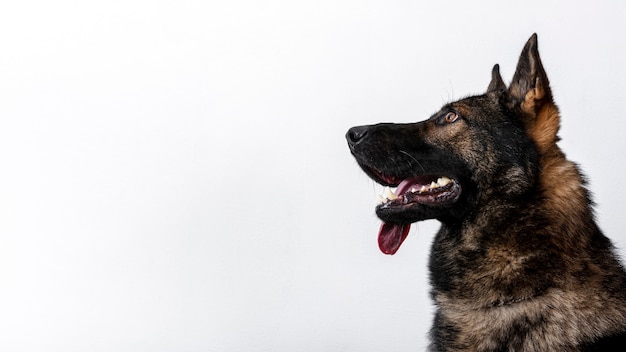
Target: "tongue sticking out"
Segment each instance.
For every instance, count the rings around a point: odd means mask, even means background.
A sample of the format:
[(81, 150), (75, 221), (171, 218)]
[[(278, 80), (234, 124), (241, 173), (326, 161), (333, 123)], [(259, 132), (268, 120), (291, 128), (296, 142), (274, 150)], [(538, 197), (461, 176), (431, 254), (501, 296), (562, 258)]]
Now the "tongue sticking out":
[[(380, 227), (378, 241), (380, 250), (385, 254), (391, 255), (395, 254), (408, 235), (411, 224), (391, 224), (383, 222)], [(416, 181), (415, 179), (406, 179), (399, 184), (396, 191), (397, 195), (400, 195), (407, 191), (411, 186), (415, 185)]]
[(383, 222), (380, 227), (378, 240), (380, 250), (385, 254), (392, 255), (396, 253), (402, 243), (406, 238), (409, 232), (410, 228), (410, 224), (401, 224), (403, 225), (383, 223)]

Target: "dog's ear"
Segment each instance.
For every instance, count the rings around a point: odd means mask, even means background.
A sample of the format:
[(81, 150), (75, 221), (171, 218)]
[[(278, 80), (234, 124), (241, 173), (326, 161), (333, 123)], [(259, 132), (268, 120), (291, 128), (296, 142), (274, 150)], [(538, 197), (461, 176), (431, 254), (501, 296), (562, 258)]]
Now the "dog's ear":
[[(549, 82), (539, 56), (537, 41), (537, 35), (533, 34), (526, 44), (519, 58), (516, 71), (509, 87), (509, 94), (515, 99), (517, 103), (522, 103), (522, 107), (530, 113), (535, 101), (543, 101), (552, 99)], [(523, 103), (531, 103), (530, 105)]]
[(548, 79), (539, 56), (537, 41), (537, 35), (533, 34), (526, 44), (520, 56), (517, 67), (508, 91), (512, 106), (520, 109), (528, 132), (535, 141), (540, 150), (544, 150), (558, 141), (557, 133), (559, 128), (559, 112), (553, 101)]
[(506, 90), (506, 86), (500, 74), (499, 69), (499, 65), (497, 64), (493, 66), (492, 72), (492, 76), (491, 80), (487, 89), (487, 93)]

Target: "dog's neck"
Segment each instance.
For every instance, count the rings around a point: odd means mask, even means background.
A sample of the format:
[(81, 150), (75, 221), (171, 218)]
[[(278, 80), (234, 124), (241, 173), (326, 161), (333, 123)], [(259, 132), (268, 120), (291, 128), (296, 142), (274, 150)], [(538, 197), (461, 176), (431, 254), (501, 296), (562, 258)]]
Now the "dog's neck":
[(540, 291), (531, 295), (512, 298), (500, 299), (494, 301), (484, 307), (485, 308), (494, 308), (514, 305), (517, 304), (532, 300), (542, 295), (544, 291)]

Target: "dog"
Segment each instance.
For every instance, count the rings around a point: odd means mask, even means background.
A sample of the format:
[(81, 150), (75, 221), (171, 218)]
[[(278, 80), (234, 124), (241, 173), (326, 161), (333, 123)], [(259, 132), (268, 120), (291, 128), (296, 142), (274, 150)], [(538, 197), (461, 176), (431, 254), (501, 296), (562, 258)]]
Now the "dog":
[(377, 183), (396, 188), (395, 192), (388, 190), (375, 212), (382, 221), (377, 242), (383, 254), (394, 254), (407, 236), (412, 223), (434, 218), (442, 224), (432, 243), (429, 263), (431, 294), (436, 310), (430, 334), (429, 351), (622, 351), (626, 349), (626, 273), (609, 239), (603, 235), (595, 221), (592, 203), (585, 179), (576, 164), (568, 160), (557, 144), (560, 118), (538, 50), (537, 35), (533, 34), (522, 51), (511, 82), (507, 87), (500, 74), (498, 65), (494, 66), (486, 93), (469, 97), (447, 104), (424, 122), (402, 124), (384, 123), (350, 128), (346, 135), (349, 149), (364, 172)]

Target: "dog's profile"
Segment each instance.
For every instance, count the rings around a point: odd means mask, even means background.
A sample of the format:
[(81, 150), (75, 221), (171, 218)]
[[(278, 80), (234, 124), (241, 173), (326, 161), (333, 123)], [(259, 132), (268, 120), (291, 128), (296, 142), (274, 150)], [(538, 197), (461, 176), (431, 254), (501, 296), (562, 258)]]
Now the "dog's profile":
[(379, 247), (385, 253), (394, 254), (408, 234), (411, 223), (427, 219), (436, 219), (442, 224), (432, 243), (429, 266), (432, 298), (437, 308), (430, 336), (430, 351), (626, 351), (626, 274), (609, 241), (596, 224), (589, 193), (577, 165), (567, 159), (557, 144), (560, 119), (538, 51), (537, 36), (533, 35), (524, 47), (511, 83), (507, 86), (501, 78), (498, 65), (494, 66), (486, 93), (447, 104), (425, 121), (406, 124), (385, 123), (351, 128), (346, 135), (350, 150), (361, 168), (377, 183), (398, 188), (393, 192), (389, 190), (376, 209), (376, 214), (383, 222), (379, 231)]

